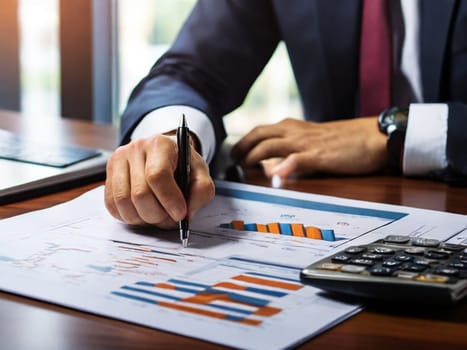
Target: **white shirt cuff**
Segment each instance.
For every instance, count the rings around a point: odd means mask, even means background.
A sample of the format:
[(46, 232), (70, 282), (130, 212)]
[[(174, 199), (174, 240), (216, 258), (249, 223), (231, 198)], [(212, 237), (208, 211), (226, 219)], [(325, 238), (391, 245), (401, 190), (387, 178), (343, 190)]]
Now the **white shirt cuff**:
[(191, 132), (197, 136), (201, 146), (202, 157), (209, 163), (213, 159), (215, 151), (215, 135), (213, 127), (209, 119), (206, 114), (192, 107), (181, 105), (174, 105), (159, 108), (147, 114), (140, 122), (133, 131), (131, 135), (131, 139), (145, 138), (155, 134), (164, 133), (176, 129), (179, 125), (182, 114), (185, 114), (187, 124)]
[(433, 171), (444, 169), (447, 165), (446, 153), (447, 133), (448, 109), (448, 104), (411, 104), (410, 106), (406, 137), (405, 140), (403, 162), (403, 174), (411, 176), (425, 175)]

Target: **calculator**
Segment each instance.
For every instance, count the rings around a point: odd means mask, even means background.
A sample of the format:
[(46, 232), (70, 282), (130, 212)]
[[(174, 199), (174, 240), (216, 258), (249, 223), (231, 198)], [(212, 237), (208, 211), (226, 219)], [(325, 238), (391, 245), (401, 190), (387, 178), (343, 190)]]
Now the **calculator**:
[(331, 292), (350, 295), (367, 299), (414, 303), (447, 304), (455, 304), (467, 295), (467, 245), (445, 243), (435, 239), (410, 237), (401, 235), (389, 235), (384, 238), (366, 245), (351, 246), (312, 264), (302, 270), (300, 276), (303, 283)]

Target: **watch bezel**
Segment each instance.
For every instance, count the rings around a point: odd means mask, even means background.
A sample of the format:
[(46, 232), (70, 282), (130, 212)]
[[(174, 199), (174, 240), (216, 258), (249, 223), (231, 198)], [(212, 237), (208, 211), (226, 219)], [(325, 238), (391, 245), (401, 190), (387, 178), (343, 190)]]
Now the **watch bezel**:
[(387, 135), (391, 133), (395, 130), (400, 130), (405, 132), (407, 127), (408, 115), (409, 110), (408, 107), (402, 107), (394, 106), (384, 110), (378, 117), (378, 127), (381, 132)]

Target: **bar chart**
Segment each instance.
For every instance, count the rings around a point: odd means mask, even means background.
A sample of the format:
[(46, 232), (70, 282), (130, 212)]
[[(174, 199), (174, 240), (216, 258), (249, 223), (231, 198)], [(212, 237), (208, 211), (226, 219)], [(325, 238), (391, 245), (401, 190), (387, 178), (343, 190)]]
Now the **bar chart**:
[(325, 229), (314, 226), (307, 226), (301, 223), (290, 223), (276, 222), (263, 224), (259, 223), (246, 223), (242, 220), (232, 220), (230, 223), (221, 223), (220, 228), (230, 229), (242, 231), (252, 231), (256, 232), (277, 234), (289, 236), (304, 237), (312, 239), (331, 241), (336, 241), (342, 238), (336, 237), (333, 229)]
[(250, 326), (258, 326), (262, 324), (264, 319), (272, 317), (282, 312), (282, 308), (273, 305), (276, 299), (284, 298), (304, 287), (299, 282), (279, 277), (250, 271), (231, 276), (226, 279), (210, 284), (198, 282), (187, 278), (171, 278), (165, 281), (159, 282), (138, 281), (133, 284), (122, 286), (119, 290), (110, 292), (112, 295), (185, 313), (221, 320), (235, 322)]

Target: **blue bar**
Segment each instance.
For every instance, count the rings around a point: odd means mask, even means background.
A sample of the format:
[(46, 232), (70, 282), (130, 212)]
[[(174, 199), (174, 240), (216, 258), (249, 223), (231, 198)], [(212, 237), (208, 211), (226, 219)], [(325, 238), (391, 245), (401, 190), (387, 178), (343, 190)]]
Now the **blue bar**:
[[(173, 295), (151, 291), (139, 288), (128, 286), (122, 286), (121, 289), (142, 293), (155, 296), (162, 297), (177, 301), (181, 300), (181, 298), (173, 296)], [(155, 287), (153, 284), (152, 287)]]
[(283, 297), (289, 294), (287, 293), (278, 291), (270, 290), (266, 290), (261, 288), (251, 287), (246, 287), (246, 291), (255, 293), (260, 294), (262, 294), (277, 297)]
[(286, 223), (279, 223), (279, 227), (281, 232), (281, 234), (286, 235), (292, 235), (292, 232), (291, 225)]
[(392, 220), (398, 220), (408, 215), (407, 213), (396, 212), (379, 210), (375, 209), (353, 207), (341, 205), (318, 202), (280, 196), (240, 190), (231, 189), (218, 186), (220, 187), (216, 187), (216, 195), (219, 195), (265, 203), (270, 203), (315, 210), (365, 216), (382, 218)]
[(257, 225), (254, 223), (246, 223), (248, 224), (244, 224), (244, 230), (247, 231), (257, 231)]
[(224, 290), (220, 290), (215, 288), (210, 288), (202, 292), (198, 293), (199, 294), (208, 293), (213, 294), (226, 295), (232, 300), (238, 302), (259, 307), (268, 305), (270, 301), (266, 299), (258, 298), (249, 296), (234, 292), (229, 292)]
[(335, 241), (336, 239), (335, 237), (334, 230), (330, 229), (321, 229), (322, 239), (326, 241)]
[(179, 284), (201, 288), (210, 288), (210, 285), (202, 284), (194, 282), (192, 282), (176, 279), (170, 278), (167, 282), (175, 284)]

